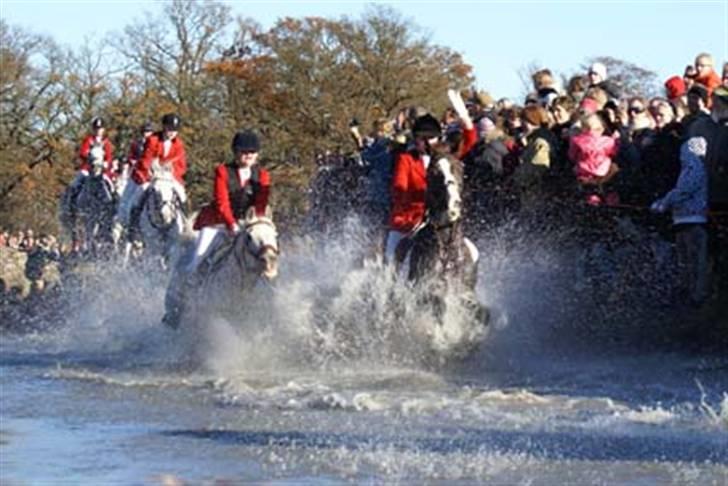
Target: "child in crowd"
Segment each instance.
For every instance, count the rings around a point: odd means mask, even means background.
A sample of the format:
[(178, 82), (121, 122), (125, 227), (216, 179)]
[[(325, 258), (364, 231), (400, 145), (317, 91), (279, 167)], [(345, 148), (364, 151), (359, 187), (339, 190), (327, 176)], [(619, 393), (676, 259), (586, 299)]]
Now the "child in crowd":
[(681, 145), (680, 152), (681, 171), (676, 186), (663, 197), (655, 201), (651, 207), (652, 211), (662, 213), (671, 209), (676, 241), (679, 267), (688, 302), (696, 307), (701, 305), (708, 297), (707, 267), (707, 239), (708, 184), (705, 163), (707, 144), (704, 137), (693, 137)]
[[(574, 170), (579, 185), (588, 192), (587, 199), (588, 204), (601, 204), (603, 200), (603, 185), (609, 182), (619, 169), (613, 161), (618, 149), (617, 138), (604, 135), (605, 123), (597, 113), (589, 113), (581, 119), (581, 132), (571, 138), (567, 157), (574, 163)], [(616, 203), (616, 194), (611, 193), (606, 196), (607, 203)]]

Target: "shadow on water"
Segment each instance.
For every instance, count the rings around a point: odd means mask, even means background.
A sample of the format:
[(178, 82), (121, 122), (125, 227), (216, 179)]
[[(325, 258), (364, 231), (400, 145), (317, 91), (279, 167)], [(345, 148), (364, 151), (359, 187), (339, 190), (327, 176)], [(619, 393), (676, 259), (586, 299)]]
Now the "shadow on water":
[(488, 429), (457, 428), (452, 430), (438, 429), (438, 434), (444, 437), (386, 437), (375, 435), (291, 431), (285, 432), (250, 430), (176, 430), (161, 432), (164, 436), (212, 441), (230, 445), (267, 447), (275, 446), (287, 448), (369, 450), (392, 448), (398, 451), (430, 452), (443, 454), (458, 453), (472, 453), (490, 449), (498, 452), (525, 453), (544, 459), (567, 460), (618, 461), (685, 462), (728, 464), (728, 449), (722, 439), (647, 435), (638, 436), (605, 434), (586, 435), (579, 433), (536, 431), (511, 431)]

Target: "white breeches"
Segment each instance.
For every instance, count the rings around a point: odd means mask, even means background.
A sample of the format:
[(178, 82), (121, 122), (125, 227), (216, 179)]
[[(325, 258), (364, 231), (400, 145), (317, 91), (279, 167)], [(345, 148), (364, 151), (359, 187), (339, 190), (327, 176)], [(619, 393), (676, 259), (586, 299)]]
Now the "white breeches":
[(175, 179), (173, 183), (173, 187), (182, 204), (186, 203), (187, 199), (186, 191), (184, 186)]
[(227, 237), (226, 230), (224, 225), (215, 225), (217, 226), (206, 227), (202, 228), (198, 233), (195, 245), (195, 250), (193, 256), (188, 265), (187, 270), (188, 274), (193, 274), (201, 262), (211, 254)]
[(129, 220), (132, 209), (138, 204), (144, 192), (144, 187), (139, 185), (132, 180), (129, 180), (126, 185), (120, 199), (117, 210), (117, 219), (125, 226), (129, 225)]
[(395, 263), (395, 252), (401, 240), (405, 237), (405, 233), (400, 232), (395, 230), (390, 230), (387, 235), (384, 254), (384, 259), (385, 263)]

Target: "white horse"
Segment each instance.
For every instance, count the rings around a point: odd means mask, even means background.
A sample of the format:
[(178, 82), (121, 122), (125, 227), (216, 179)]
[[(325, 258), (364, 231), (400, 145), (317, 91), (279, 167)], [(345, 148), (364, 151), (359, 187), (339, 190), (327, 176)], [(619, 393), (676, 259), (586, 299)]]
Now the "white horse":
[[(62, 205), (61, 220), (62, 225), (70, 232), (74, 241), (83, 241), (83, 250), (95, 252), (100, 243), (111, 242), (111, 226), (115, 209), (116, 200), (113, 182), (105, 174), (104, 148), (98, 144), (93, 146), (89, 152), (88, 159), (90, 170), (89, 174), (84, 178), (80, 189), (76, 189), (72, 185), (64, 192)], [(78, 190), (78, 195), (73, 202), (73, 190)]]
[(186, 319), (191, 312), (202, 310), (206, 307), (219, 310), (234, 310), (235, 305), (254, 287), (260, 282), (270, 283), (277, 277), (279, 251), (277, 230), (268, 208), (264, 216), (257, 216), (254, 208), (250, 208), (247, 212), (244, 220), (238, 221), (242, 231), (232, 238), (220, 231), (216, 237), (220, 238), (219, 243), (197, 264), (196, 259), (196, 252), (200, 236), (198, 232), (187, 232), (178, 246), (177, 256), (165, 297), (165, 323), (176, 328), (182, 319)]
[[(146, 193), (142, 198), (141, 213), (139, 217), (139, 227), (141, 239), (144, 245), (144, 254), (161, 257), (164, 265), (168, 259), (171, 249), (184, 230), (186, 222), (184, 208), (185, 196), (184, 189), (174, 177), (170, 164), (162, 165), (155, 162), (152, 166), (152, 178)], [(127, 242), (125, 251), (124, 261), (128, 262), (131, 252), (131, 243)]]

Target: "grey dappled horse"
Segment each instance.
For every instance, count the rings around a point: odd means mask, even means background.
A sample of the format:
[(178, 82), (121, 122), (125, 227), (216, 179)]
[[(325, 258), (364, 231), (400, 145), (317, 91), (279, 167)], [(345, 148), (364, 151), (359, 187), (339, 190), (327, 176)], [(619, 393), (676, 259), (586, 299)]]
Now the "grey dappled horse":
[(174, 328), (193, 309), (201, 310), (205, 308), (234, 311), (237, 303), (260, 281), (271, 283), (278, 275), (278, 236), (276, 227), (271, 218), (270, 210), (266, 210), (266, 216), (257, 216), (252, 207), (239, 223), (242, 230), (233, 238), (227, 236), (223, 229), (219, 235), (220, 242), (196, 267), (190, 268), (196, 249), (195, 242), (198, 232), (186, 232), (175, 250), (176, 256), (169, 285), (165, 297), (165, 322)]
[[(142, 197), (139, 219), (139, 235), (144, 247), (144, 255), (154, 257), (160, 257), (164, 265), (168, 259), (171, 249), (184, 230), (186, 222), (184, 207), (184, 202), (181, 195), (184, 189), (174, 177), (171, 164), (163, 165), (152, 163), (152, 178), (146, 192)], [(131, 243), (127, 242), (124, 254), (124, 261), (127, 262), (131, 253)]]

